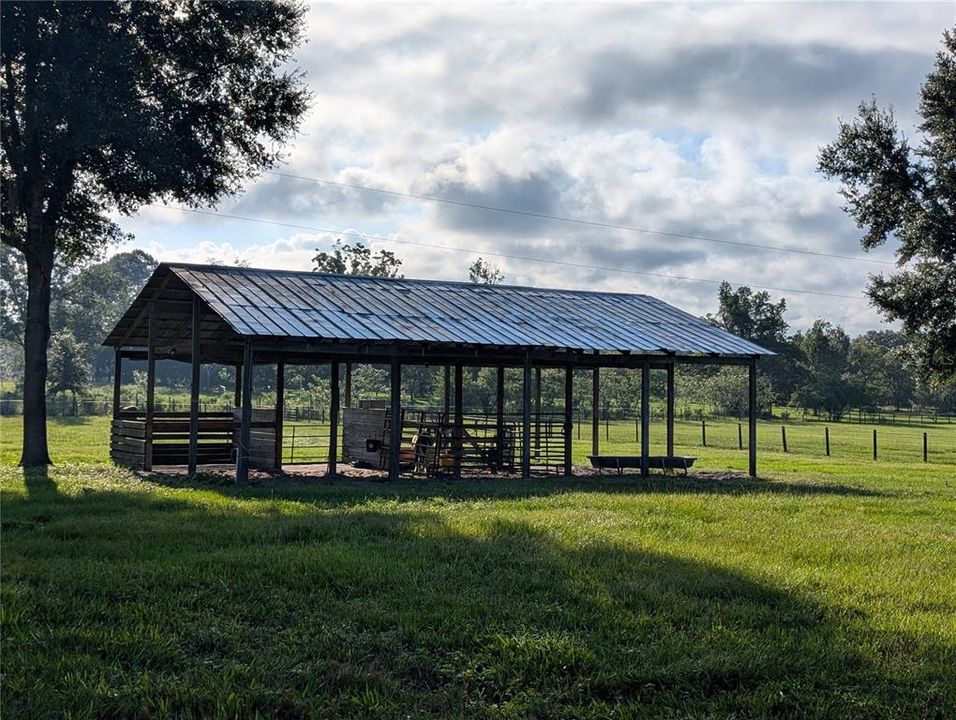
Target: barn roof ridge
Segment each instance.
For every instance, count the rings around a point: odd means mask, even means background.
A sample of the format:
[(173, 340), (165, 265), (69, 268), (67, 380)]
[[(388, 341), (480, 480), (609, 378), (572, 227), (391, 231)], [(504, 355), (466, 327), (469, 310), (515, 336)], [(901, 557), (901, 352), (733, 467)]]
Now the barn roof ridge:
[(659, 299), (647, 293), (629, 292), (613, 290), (597, 290), (575, 289), (547, 286), (520, 285), (511, 283), (498, 283), (494, 284), (478, 283), (465, 280), (455, 280), (428, 278), (391, 277), (330, 273), (307, 270), (274, 269), (258, 267), (232, 266), (202, 263), (177, 262), (161, 262), (158, 267), (166, 266), (171, 270), (180, 267), (190, 270), (209, 272), (219, 272), (224, 271), (240, 274), (246, 272), (269, 274), (291, 274), (309, 277), (323, 277), (349, 280), (399, 282), (434, 285), (457, 286), (473, 289), (504, 289), (528, 291), (547, 291), (568, 294), (626, 296)]

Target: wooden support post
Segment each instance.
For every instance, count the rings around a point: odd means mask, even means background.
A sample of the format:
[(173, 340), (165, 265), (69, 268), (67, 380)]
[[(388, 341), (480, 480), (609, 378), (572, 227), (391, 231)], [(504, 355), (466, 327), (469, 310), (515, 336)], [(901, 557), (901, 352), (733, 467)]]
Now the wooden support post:
[(743, 451), (743, 442), (742, 423), (738, 422), (738, 449)]
[(504, 366), (497, 366), (496, 389), (496, 445), (497, 467), (499, 471), (503, 469), (504, 465), (505, 430), (504, 421), (504, 402), (505, 370)]
[(666, 454), (670, 457), (674, 457), (675, 431), (675, 364), (672, 362), (667, 365), (666, 374)]
[(156, 354), (155, 350), (156, 340), (156, 316), (155, 303), (150, 301), (148, 321), (147, 375), (144, 444), (144, 470), (151, 470), (153, 458), (153, 435), (155, 411), (155, 386)]
[(348, 408), (352, 407), (352, 362), (347, 362), (345, 366), (345, 378), (344, 401), (344, 407)]
[(114, 376), (113, 389), (112, 418), (115, 420), (119, 418), (121, 403), (122, 361), (121, 348), (116, 347), (114, 351)]
[(599, 368), (594, 368), (592, 374), (592, 455), (597, 456), (600, 454), (600, 440), (599, 435), (600, 413), (600, 372)]
[(234, 407), (240, 408), (242, 404), (242, 368), (241, 364), (236, 364), (235, 369), (234, 396)]
[(252, 407), (253, 361), (253, 351), (251, 339), (244, 342), (243, 357), (242, 389), (239, 441), (237, 452), (236, 479), (237, 483), (244, 483), (248, 481), (250, 458)]
[(451, 368), (447, 364), (444, 368), (444, 400), (443, 404), (444, 412), (446, 416), (450, 413), (451, 389)]
[(338, 431), (340, 407), (340, 395), (339, 384), (340, 365), (338, 361), (333, 361), (331, 365), (330, 380), (330, 407), (329, 454), (327, 470), (327, 476), (332, 479), (336, 478), (338, 455)]
[(461, 363), (456, 363), (455, 368), (454, 426), (453, 433), (454, 472), (457, 479), (461, 477), (463, 447), (463, 367)]
[(873, 427), (873, 460), (876, 461), (878, 456), (877, 451), (877, 429)]
[(391, 359), (390, 378), (390, 438), (388, 460), (388, 476), (391, 481), (398, 481), (400, 474), (400, 449), (402, 437), (401, 380), (401, 364), (396, 356)]
[(829, 430), (828, 426), (825, 426), (825, 454), (828, 458), (830, 455), (830, 441)]
[(923, 462), (926, 463), (928, 462), (928, 433), (924, 431), (923, 436), (923, 442), (922, 446), (923, 452)]
[(782, 425), (781, 428), (781, 432), (782, 448), (784, 453), (788, 453), (788, 448), (786, 432), (786, 426)]
[(535, 452), (535, 458), (539, 457), (540, 453), (541, 437), (540, 438), (541, 428), (541, 413), (542, 409), (541, 394), (541, 381), (542, 371), (540, 367), (534, 368), (535, 380), (535, 396), (534, 400), (535, 406), (535, 438), (534, 442)]
[(285, 380), (285, 362), (277, 362), (276, 367), (276, 395), (275, 418), (275, 457), (274, 461), (275, 469), (281, 472), (283, 463), (284, 429), (284, 402)]
[(573, 366), (568, 365), (565, 370), (564, 413), (564, 456), (565, 474), (569, 477), (573, 475), (572, 455), (573, 409)]
[(531, 421), (531, 400), (532, 368), (530, 352), (526, 352), (524, 357), (523, 370), (522, 424), (522, 477), (528, 479), (531, 475), (531, 449), (530, 445)]
[(748, 454), (749, 474), (751, 478), (757, 478), (757, 360), (755, 358), (750, 361), (748, 376), (748, 404), (749, 408), (748, 421)]
[(199, 394), (201, 359), (201, 301), (198, 295), (194, 295), (192, 307), (191, 369), (190, 392), (190, 413), (188, 459), (188, 473), (191, 476), (196, 474), (198, 462), (199, 403)]
[(649, 473), (649, 461), (650, 449), (649, 438), (650, 416), (650, 401), (649, 397), (650, 381), (650, 366), (649, 361), (645, 360), (642, 365), (641, 380), (641, 475), (647, 477)]
[(701, 421), (702, 443), (702, 447), (707, 447), (706, 432), (706, 422), (702, 417)]

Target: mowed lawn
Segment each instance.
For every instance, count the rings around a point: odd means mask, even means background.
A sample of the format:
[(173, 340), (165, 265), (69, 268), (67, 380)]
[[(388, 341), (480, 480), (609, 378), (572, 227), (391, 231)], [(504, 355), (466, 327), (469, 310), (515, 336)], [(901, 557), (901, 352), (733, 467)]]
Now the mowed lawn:
[[(272, 481), (240, 487), (210, 476), (197, 481), (139, 475), (101, 463), (71, 464), (68, 444), (53, 445), (62, 462), (45, 473), (22, 474), (15, 466), (14, 424), (2, 420), (2, 718), (89, 717), (755, 717), (954, 717), (956, 712), (956, 460), (945, 454), (928, 464), (891, 459), (873, 462), (864, 451), (839, 457), (762, 450), (760, 481), (734, 476), (461, 481)], [(704, 470), (745, 469), (746, 455), (737, 450), (690, 447)], [(78, 425), (51, 428), (51, 438), (75, 432)], [(940, 436), (940, 447), (952, 448), (953, 434)], [(587, 454), (584, 438), (574, 454)]]

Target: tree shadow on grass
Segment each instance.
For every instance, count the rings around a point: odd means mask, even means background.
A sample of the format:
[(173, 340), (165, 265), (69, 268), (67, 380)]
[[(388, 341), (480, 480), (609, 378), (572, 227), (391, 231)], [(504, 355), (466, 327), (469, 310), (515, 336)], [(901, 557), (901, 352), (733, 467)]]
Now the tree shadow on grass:
[(706, 476), (623, 475), (559, 477), (535, 477), (529, 480), (514, 477), (472, 478), (457, 480), (434, 478), (403, 479), (396, 482), (384, 482), (380, 479), (338, 477), (334, 479), (276, 474), (240, 486), (227, 474), (200, 474), (196, 479), (177, 474), (149, 473), (140, 476), (147, 483), (176, 488), (199, 487), (235, 497), (281, 498), (325, 505), (352, 504), (358, 499), (374, 497), (413, 501), (441, 498), (453, 500), (499, 499), (510, 500), (576, 493), (617, 494), (687, 494), (740, 496), (756, 494), (808, 496), (885, 497), (888, 493), (867, 488), (836, 483), (798, 482), (753, 479), (745, 475), (723, 473)]
[(27, 497), (33, 500), (48, 500), (54, 497), (58, 494), (57, 485), (50, 476), (50, 470), (48, 466), (37, 466), (35, 467), (23, 468), (22, 472), (27, 493)]
[[(956, 690), (947, 675), (956, 660), (954, 649), (917, 636), (888, 633), (869, 624), (865, 615), (830, 607), (724, 566), (643, 547), (639, 535), (620, 540), (598, 529), (546, 528), (483, 511), (309, 507), (284, 512), (239, 498), (214, 504), (166, 495), (107, 491), (53, 499), (47, 522), (18, 528), (4, 537), (5, 670), (3, 716), (78, 716), (147, 717), (159, 709), (176, 716), (395, 717), (591, 717), (624, 716), (946, 717), (956, 711)], [(5, 514), (13, 519), (30, 513), (30, 501), (5, 503)]]

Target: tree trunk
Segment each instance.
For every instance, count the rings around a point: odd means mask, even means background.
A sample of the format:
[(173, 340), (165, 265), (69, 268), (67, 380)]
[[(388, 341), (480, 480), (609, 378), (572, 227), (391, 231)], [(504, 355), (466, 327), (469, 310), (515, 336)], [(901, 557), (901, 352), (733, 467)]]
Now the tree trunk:
[(28, 293), (24, 341), (23, 429), (23, 447), (20, 465), (25, 467), (51, 465), (48, 449), (46, 426), (47, 415), (46, 410), (47, 353), (50, 336), (50, 311), (53, 262), (53, 243), (44, 243), (31, 244), (26, 255)]

